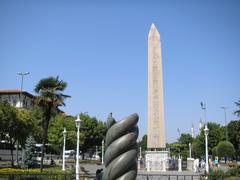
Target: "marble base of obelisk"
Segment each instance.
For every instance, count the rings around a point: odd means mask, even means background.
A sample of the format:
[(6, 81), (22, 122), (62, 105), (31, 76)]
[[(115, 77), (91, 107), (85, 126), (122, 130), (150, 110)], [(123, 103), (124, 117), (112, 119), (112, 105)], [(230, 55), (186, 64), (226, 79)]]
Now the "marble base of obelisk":
[(157, 171), (164, 172), (168, 169), (169, 165), (168, 161), (169, 159), (169, 151), (146, 151), (145, 154), (145, 163), (146, 169), (148, 172)]

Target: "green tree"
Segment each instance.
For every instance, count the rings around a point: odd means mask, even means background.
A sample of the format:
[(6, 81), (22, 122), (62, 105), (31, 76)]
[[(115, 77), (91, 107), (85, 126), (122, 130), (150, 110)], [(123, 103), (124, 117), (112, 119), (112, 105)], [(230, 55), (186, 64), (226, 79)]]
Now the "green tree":
[(225, 157), (225, 163), (226, 165), (226, 161), (227, 157), (233, 157), (235, 153), (235, 151), (234, 147), (232, 143), (228, 141), (221, 141), (217, 146), (217, 155), (220, 157)]
[(227, 130), (228, 128), (228, 133), (229, 141), (233, 144), (236, 151), (236, 155), (239, 156), (240, 156), (240, 121), (238, 120), (239, 121), (235, 120), (237, 121), (230, 121), (232, 122), (228, 123)]
[(32, 135), (35, 140), (37, 143), (41, 143), (42, 141), (42, 136), (43, 132), (41, 124), (42, 124), (43, 115), (41, 110), (38, 106), (34, 106), (34, 107), (30, 112), (30, 114), (34, 123), (32, 129)]
[(201, 156), (203, 156), (205, 152), (204, 150), (205, 146), (204, 142), (199, 139), (201, 138), (197, 138), (193, 141), (192, 146), (192, 156), (195, 158), (201, 158)]
[(97, 126), (95, 130), (95, 138), (96, 144), (97, 146), (101, 146), (102, 144), (102, 140), (104, 140), (106, 135), (107, 131), (106, 123), (102, 122), (103, 121), (98, 120)]
[(47, 141), (49, 123), (51, 118), (58, 113), (58, 107), (66, 104), (64, 102), (66, 98), (70, 97), (70, 96), (62, 94), (62, 93), (65, 89), (67, 87), (67, 83), (61, 80), (60, 81), (58, 76), (56, 77), (51, 77), (45, 78), (40, 80), (34, 89), (38, 96), (37, 97), (36, 101), (37, 105), (41, 108), (43, 115), (42, 123), (43, 135), (43, 140), (42, 142), (43, 146), (41, 156), (41, 164), (40, 168), (42, 173), (43, 165), (43, 161), (45, 150), (45, 145)]
[(184, 144), (188, 146), (189, 143), (192, 143), (193, 139), (191, 135), (187, 133), (185, 134), (186, 133), (182, 133), (179, 139), (178, 138), (178, 142), (181, 144)]
[(188, 157), (189, 153), (189, 143), (192, 143), (193, 139), (191, 135), (188, 133), (182, 133), (179, 139), (178, 138), (178, 142), (180, 145), (181, 149), (181, 153), (184, 159), (186, 159)]
[(102, 141), (105, 137), (107, 130), (106, 124), (99, 121), (94, 117), (90, 117), (89, 115), (81, 113), (80, 116), (80, 118), (82, 121), (80, 128), (80, 148), (82, 152), (83, 157), (84, 159), (84, 154), (87, 150), (96, 146), (101, 146), (101, 143)]
[[(62, 132), (65, 126), (67, 131), (66, 142), (66, 148), (69, 149), (75, 149), (76, 147), (76, 127), (75, 123), (76, 117), (61, 115), (63, 114), (58, 114), (60, 115), (55, 116), (51, 122), (49, 126), (49, 130), (48, 137), (49, 141), (56, 152), (62, 152), (63, 138)], [(99, 121), (94, 117), (89, 117), (91, 116), (85, 114), (81, 114), (80, 117), (82, 121), (80, 128), (80, 148), (83, 154), (83, 158), (84, 158), (84, 154), (87, 150), (92, 149), (96, 150), (95, 149), (96, 146), (101, 146), (103, 140), (105, 136), (107, 131), (106, 124), (101, 121)]]
[(209, 151), (212, 155), (212, 149), (216, 146), (217, 146), (219, 142), (225, 139), (225, 135), (224, 131), (225, 132), (223, 127), (222, 127), (218, 124), (213, 122), (209, 122), (208, 125), (209, 130), (208, 141)]
[(180, 136), (180, 139), (179, 137), (178, 142), (174, 142), (174, 143), (167, 144), (167, 148), (170, 148), (171, 157), (172, 156), (178, 157), (180, 155), (185, 159), (187, 159), (189, 152), (189, 143), (192, 143), (193, 139), (190, 134), (184, 133), (183, 132)]
[(35, 151), (35, 146), (36, 142), (33, 137), (33, 136), (30, 135), (27, 139), (26, 141), (24, 155), (24, 166), (28, 168), (31, 168), (35, 166), (37, 162)]
[[(209, 130), (208, 138), (208, 142), (209, 154), (212, 154), (212, 149), (216, 146), (217, 146), (219, 142), (225, 139), (224, 128), (222, 127), (218, 124), (214, 122), (209, 122), (208, 121), (207, 126)], [(199, 146), (199, 148), (203, 148), (198, 152), (204, 152), (205, 144), (205, 136), (204, 127), (202, 127), (200, 134), (195, 138), (199, 141), (197, 143)]]
[(12, 106), (8, 103), (1, 103), (0, 106), (1, 117), (0, 121), (1, 139), (4, 140), (8, 140), (11, 146), (11, 165), (14, 166), (13, 152), (15, 141), (16, 143), (16, 139), (13, 139), (14, 134), (13, 132), (16, 127), (14, 125), (17, 120), (17, 112), (16, 108)]
[(21, 108), (17, 108), (17, 122), (15, 123), (16, 129), (21, 131), (16, 134), (16, 138), (19, 142), (21, 146), (24, 146), (25, 144), (26, 138), (32, 133), (34, 129), (33, 129), (35, 121), (34, 120), (31, 116), (31, 114), (29, 110)]
[(213, 157), (217, 156), (217, 146), (215, 146), (212, 150), (213, 159), (216, 159)]
[(239, 118), (240, 116), (240, 100), (237, 101), (239, 102), (235, 102), (236, 105), (238, 109), (233, 113), (236, 114)]
[(167, 144), (167, 148), (171, 148), (170, 149), (171, 156), (179, 157), (177, 156), (182, 155), (185, 159), (187, 155), (186, 156), (186, 152), (184, 152), (185, 146), (184, 144), (180, 144), (179, 142), (173, 142), (175, 143)]
[(26, 138), (32, 130), (33, 122), (30, 115), (29, 111), (25, 109), (18, 109), (8, 103), (4, 102), (6, 103), (0, 103), (0, 132), (1, 140), (7, 140), (11, 146), (11, 163), (13, 167), (14, 165), (13, 152), (16, 141), (17, 141), (23, 146), (24, 146), (25, 140)]
[(59, 153), (62, 152), (63, 140), (63, 133), (64, 127), (65, 127), (67, 131), (66, 140), (66, 149), (75, 149), (76, 147), (76, 135), (75, 118), (71, 116), (66, 116), (62, 114), (58, 114), (60, 115), (55, 116), (51, 122), (49, 128), (48, 139), (54, 150)]
[(142, 139), (139, 144), (139, 147), (140, 145), (142, 150), (144, 153), (147, 149), (147, 135), (145, 134), (142, 138)]

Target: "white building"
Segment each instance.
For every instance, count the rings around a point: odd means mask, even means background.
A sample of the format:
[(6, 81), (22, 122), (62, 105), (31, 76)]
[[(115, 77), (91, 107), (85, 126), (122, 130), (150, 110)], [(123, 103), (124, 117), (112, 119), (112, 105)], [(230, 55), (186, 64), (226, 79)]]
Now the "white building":
[(20, 107), (28, 109), (32, 109), (34, 105), (34, 102), (35, 96), (25, 91), (17, 90), (0, 90), (0, 102), (7, 102), (16, 107), (20, 108)]

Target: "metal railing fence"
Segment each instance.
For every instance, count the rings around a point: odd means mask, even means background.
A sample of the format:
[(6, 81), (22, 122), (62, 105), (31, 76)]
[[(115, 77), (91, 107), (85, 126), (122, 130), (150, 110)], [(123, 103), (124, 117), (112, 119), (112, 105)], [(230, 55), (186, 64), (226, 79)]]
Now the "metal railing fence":
[[(240, 176), (238, 177), (220, 176), (216, 176), (208, 175), (207, 177), (203, 175), (184, 175), (164, 174), (138, 174), (136, 180), (207, 180), (232, 180), (232, 179), (236, 180), (240, 180)], [(18, 173), (20, 174), (14, 173), (9, 174), (5, 173), (1, 173), (3, 174), (0, 174), (0, 180), (75, 180), (75, 174), (28, 174)], [(93, 180), (95, 176), (95, 174), (92, 174), (88, 175), (80, 175), (80, 180)]]
[[(0, 174), (0, 180), (72, 180), (76, 179), (75, 176), (75, 174), (48, 174), (50, 173), (44, 174), (32, 174), (14, 173), (15, 174), (11, 173), (12, 174), (2, 173), (4, 174)], [(94, 179), (94, 175), (80, 175), (80, 180), (89, 180)]]

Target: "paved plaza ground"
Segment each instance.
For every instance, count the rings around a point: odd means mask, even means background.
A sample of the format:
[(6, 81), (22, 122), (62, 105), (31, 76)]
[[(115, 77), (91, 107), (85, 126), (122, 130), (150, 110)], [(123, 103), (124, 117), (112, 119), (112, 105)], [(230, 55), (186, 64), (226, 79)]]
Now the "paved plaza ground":
[[(200, 175), (204, 173), (196, 173), (188, 171), (184, 171), (180, 172), (176, 171), (158, 172), (148, 172), (144, 170), (139, 170), (138, 173), (137, 180), (174, 180), (198, 180), (200, 179)], [(85, 164), (81, 164), (81, 167), (85, 167), (83, 168), (88, 171), (89, 174), (94, 174), (98, 168), (99, 169), (104, 168), (104, 166), (103, 165)]]
[[(187, 170), (181, 172), (175, 171), (157, 172), (148, 172), (145, 170), (138, 170), (138, 173), (137, 180), (176, 180), (199, 180), (201, 175), (205, 174), (204, 173), (204, 172), (197, 173), (189, 171), (185, 171)], [(90, 173), (88, 174), (94, 174), (98, 168), (99, 169), (104, 168), (104, 166), (103, 165), (89, 164), (81, 164), (81, 168), (82, 167)], [(228, 170), (228, 166), (223, 164), (218, 168), (224, 171)]]
[[(139, 175), (140, 174), (147, 175), (145, 174), (156, 175), (160, 175), (158, 174), (165, 175), (199, 175), (204, 173), (196, 173), (188, 171), (181, 171), (183, 172), (174, 171), (158, 172), (148, 172), (145, 170), (138, 170)], [(82, 167), (91, 174), (95, 173), (97, 169), (103, 169), (104, 167), (104, 165), (88, 164), (81, 164), (80, 166)]]

